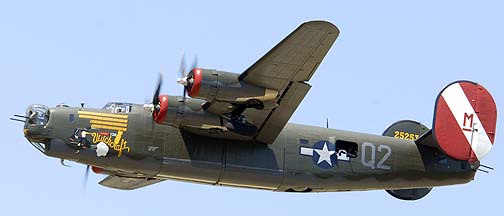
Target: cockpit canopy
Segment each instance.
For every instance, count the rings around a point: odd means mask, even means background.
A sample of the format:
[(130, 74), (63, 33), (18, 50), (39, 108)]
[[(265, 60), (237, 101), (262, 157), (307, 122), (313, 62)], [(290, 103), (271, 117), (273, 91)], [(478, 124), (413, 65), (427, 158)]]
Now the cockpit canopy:
[(133, 107), (131, 103), (112, 102), (111, 102), (107, 103), (102, 109), (109, 110), (113, 113), (129, 113), (132, 111), (132, 107)]

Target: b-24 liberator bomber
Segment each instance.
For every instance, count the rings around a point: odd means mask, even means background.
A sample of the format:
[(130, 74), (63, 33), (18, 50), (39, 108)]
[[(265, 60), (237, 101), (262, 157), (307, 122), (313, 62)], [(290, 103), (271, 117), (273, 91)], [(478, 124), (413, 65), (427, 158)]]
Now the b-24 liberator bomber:
[(436, 99), (432, 129), (416, 121), (402, 120), (394, 123), (380, 135), (376, 135), (288, 123), (289, 119), (311, 87), (308, 82), (339, 35), (339, 29), (327, 21), (311, 21), (302, 24), (272, 49), (241, 74), (202, 68), (194, 66), (186, 74), (185, 65), (181, 62), (181, 77), (177, 82), (185, 88), (183, 96), (160, 95), (162, 80), (161, 75), (155, 90), (152, 103), (142, 104), (111, 102), (101, 108), (73, 107), (63, 104), (52, 107), (37, 104), (29, 106), (25, 115), (17, 115), (13, 120), (24, 122), (24, 135), (33, 146), (48, 156), (60, 159), (82, 163), (96, 173), (107, 175), (99, 184), (116, 189), (129, 190), (140, 188), (166, 180), (179, 180), (213, 185), (230, 186), (288, 192), (327, 192), (373, 190), (385, 190), (394, 197), (405, 200), (417, 200), (429, 193), (433, 187), (467, 183), (474, 179), (476, 172), (484, 168), (479, 162), (490, 150), (494, 143), (497, 113), (496, 106), (491, 94), (480, 84), (468, 81), (456, 81), (445, 87)]

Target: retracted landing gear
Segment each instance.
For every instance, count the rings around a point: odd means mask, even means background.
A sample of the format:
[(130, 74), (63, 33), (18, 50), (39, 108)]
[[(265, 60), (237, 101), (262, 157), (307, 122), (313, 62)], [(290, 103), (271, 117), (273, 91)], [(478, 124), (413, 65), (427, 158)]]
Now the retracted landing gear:
[(231, 117), (225, 125), (228, 130), (235, 133), (245, 136), (254, 137), (258, 132), (258, 127), (253, 124), (247, 121), (247, 119), (242, 114), (247, 108), (264, 109), (264, 104), (259, 100), (255, 99), (251, 99), (243, 103), (233, 103), (234, 108), (231, 113)]
[(245, 136), (253, 137), (254, 136), (258, 133), (258, 128), (253, 124), (247, 121), (244, 116), (241, 115), (235, 118), (231, 118), (225, 125), (228, 130), (235, 133)]

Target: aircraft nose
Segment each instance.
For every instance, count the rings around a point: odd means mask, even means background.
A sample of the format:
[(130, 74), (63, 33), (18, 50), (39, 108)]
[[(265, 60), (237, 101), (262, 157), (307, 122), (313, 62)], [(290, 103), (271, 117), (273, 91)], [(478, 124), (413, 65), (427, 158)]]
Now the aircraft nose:
[(22, 118), (22, 122), (24, 122), (24, 135), (29, 139), (38, 139), (43, 137), (41, 136), (47, 135), (47, 130), (45, 127), (48, 123), (50, 112), (49, 108), (43, 105), (37, 104), (28, 106), (26, 111), (26, 115), (24, 116), (19, 115), (15, 115), (15, 117)]
[(48, 135), (48, 131), (44, 128), (39, 126), (29, 125), (28, 122), (23, 130), (23, 132), (25, 137), (30, 143), (33, 146), (38, 150), (45, 154), (51, 140)]
[(48, 107), (39, 104), (30, 105), (27, 109), (25, 116), (17, 115), (14, 116), (22, 119), (16, 120), (24, 122), (24, 127), (23, 131), (24, 135), (31, 144), (40, 151), (44, 154), (50, 142), (49, 135), (49, 130), (45, 127), (49, 119), (50, 112)]

